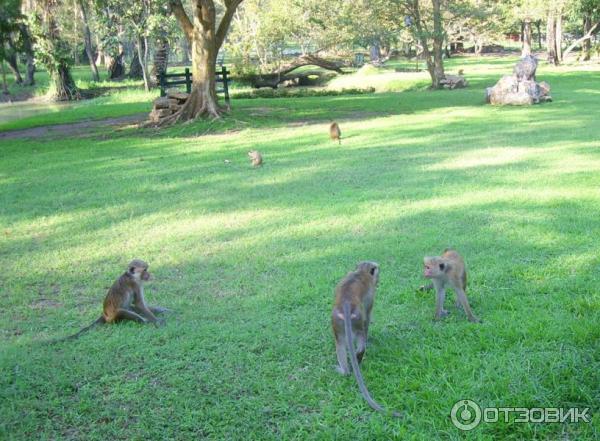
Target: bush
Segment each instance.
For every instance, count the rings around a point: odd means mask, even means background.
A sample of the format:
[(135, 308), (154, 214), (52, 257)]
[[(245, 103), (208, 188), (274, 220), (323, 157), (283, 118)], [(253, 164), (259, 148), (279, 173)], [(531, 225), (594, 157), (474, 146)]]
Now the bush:
[(338, 90), (322, 89), (296, 88), (298, 89), (289, 88), (283, 89), (274, 89), (266, 88), (245, 92), (232, 93), (233, 98), (282, 98), (305, 97), (331, 96), (346, 95), (357, 95), (375, 93), (375, 87), (369, 87), (367, 88), (346, 88)]

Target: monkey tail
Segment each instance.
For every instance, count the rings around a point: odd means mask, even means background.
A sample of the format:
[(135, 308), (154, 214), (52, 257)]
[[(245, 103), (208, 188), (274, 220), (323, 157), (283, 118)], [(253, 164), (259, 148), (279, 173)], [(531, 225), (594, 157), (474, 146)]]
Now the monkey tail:
[[(345, 330), (347, 349), (350, 355), (351, 366), (360, 390), (367, 403), (375, 410), (384, 413), (388, 414), (391, 413), (377, 403), (371, 396), (364, 382), (353, 345), (350, 304), (349, 302), (344, 302), (343, 306)], [(395, 417), (401, 417), (400, 413), (392, 410), (391, 415)]]
[(99, 325), (105, 324), (107, 320), (103, 317), (105, 316), (100, 316), (96, 321), (89, 325), (90, 326), (85, 327), (75, 334), (65, 337), (51, 341), (50, 344), (53, 344), (65, 341), (72, 340), (76, 339), (84, 333)]

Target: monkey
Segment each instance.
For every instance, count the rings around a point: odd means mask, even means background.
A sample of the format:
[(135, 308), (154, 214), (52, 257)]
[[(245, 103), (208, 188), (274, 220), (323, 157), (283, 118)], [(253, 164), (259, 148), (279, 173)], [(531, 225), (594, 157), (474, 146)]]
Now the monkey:
[(251, 161), (251, 164), (255, 167), (261, 166), (263, 162), (262, 156), (261, 153), (256, 150), (248, 151), (248, 155)]
[(452, 249), (445, 249), (441, 256), (429, 257), (424, 257), (424, 278), (432, 279), (432, 283), (420, 288), (421, 291), (426, 291), (435, 288), (436, 292), (436, 303), (435, 320), (439, 320), (449, 315), (449, 311), (444, 309), (445, 291), (447, 285), (454, 289), (457, 298), (456, 305), (458, 308), (462, 307), (466, 314), (469, 321), (478, 323), (482, 321), (474, 315), (471, 309), (466, 295), (467, 275), (464, 261), (458, 252)]
[(77, 333), (67, 337), (54, 341), (54, 343), (62, 341), (75, 339), (96, 326), (123, 320), (131, 320), (141, 324), (150, 322), (157, 325), (159, 321), (155, 315), (169, 311), (168, 309), (160, 307), (149, 307), (146, 303), (143, 292), (143, 283), (150, 280), (152, 276), (148, 271), (148, 264), (142, 260), (134, 259), (129, 264), (126, 271), (116, 280), (108, 291), (103, 303), (103, 314), (94, 322), (90, 325), (82, 329)]
[[(338, 364), (337, 371), (343, 375), (350, 375), (347, 350), (350, 354), (350, 359), (353, 372), (361, 393), (367, 402), (374, 410), (384, 413), (388, 412), (372, 398), (364, 382), (359, 365), (362, 361), (366, 349), (368, 330), (370, 322), (376, 287), (378, 283), (380, 269), (378, 263), (370, 261), (364, 261), (359, 263), (354, 271), (348, 273), (338, 284), (335, 289), (335, 301), (332, 313), (332, 327), (335, 340)], [(356, 353), (354, 347), (354, 336), (359, 344)], [(401, 415), (397, 412), (392, 412), (393, 416), (397, 417)]]
[(330, 137), (332, 141), (338, 140), (338, 141), (341, 146), (341, 131), (337, 122), (333, 122), (330, 126), (329, 133), (330, 133)]

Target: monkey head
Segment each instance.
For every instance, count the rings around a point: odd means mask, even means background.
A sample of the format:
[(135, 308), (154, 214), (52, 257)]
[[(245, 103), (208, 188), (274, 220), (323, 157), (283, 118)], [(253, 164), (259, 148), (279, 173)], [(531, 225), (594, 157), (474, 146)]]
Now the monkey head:
[(147, 281), (151, 279), (151, 275), (148, 271), (148, 264), (140, 259), (134, 259), (129, 263), (128, 268), (128, 272), (134, 279), (139, 280)]
[(446, 272), (450, 269), (449, 263), (444, 259), (440, 257), (424, 257), (424, 278), (438, 278), (444, 276)]
[(258, 151), (254, 150), (248, 152), (248, 155), (250, 159), (256, 159), (258, 156)]
[(358, 264), (355, 271), (367, 273), (373, 278), (373, 283), (377, 286), (379, 279), (380, 268), (378, 263), (373, 261), (363, 261)]

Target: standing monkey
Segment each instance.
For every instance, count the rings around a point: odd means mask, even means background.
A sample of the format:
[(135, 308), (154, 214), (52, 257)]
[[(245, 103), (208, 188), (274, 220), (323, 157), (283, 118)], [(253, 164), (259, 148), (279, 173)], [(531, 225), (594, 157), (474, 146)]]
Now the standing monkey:
[(74, 339), (96, 326), (107, 323), (111, 323), (122, 320), (132, 320), (138, 323), (146, 323), (150, 322), (157, 324), (158, 320), (154, 314), (165, 312), (168, 309), (159, 307), (149, 307), (146, 303), (143, 291), (143, 283), (151, 279), (151, 275), (148, 271), (148, 264), (139, 259), (135, 259), (130, 262), (126, 271), (113, 283), (106, 296), (103, 305), (103, 314), (92, 324), (84, 328), (74, 335), (60, 339), (54, 342)]
[(341, 131), (337, 122), (333, 122), (330, 126), (329, 131), (331, 140), (335, 141), (336, 139), (340, 145), (341, 143)]
[(462, 306), (470, 322), (482, 322), (472, 312), (466, 294), (467, 275), (463, 258), (454, 250), (447, 248), (441, 256), (429, 257), (424, 257), (424, 277), (432, 279), (432, 283), (426, 286), (423, 286), (419, 289), (423, 291), (435, 288), (436, 292), (436, 303), (435, 320), (439, 320), (446, 316), (450, 313), (443, 308), (445, 297), (445, 288), (449, 285), (456, 293), (457, 300), (455, 305), (458, 307)]
[(248, 155), (251, 161), (251, 164), (255, 167), (261, 166), (263, 161), (262, 156), (260, 152), (256, 150), (248, 151)]
[[(358, 264), (355, 271), (348, 273), (337, 285), (335, 291), (335, 301), (332, 313), (332, 326), (335, 340), (338, 363), (337, 371), (344, 375), (349, 375), (350, 371), (347, 360), (349, 351), (352, 369), (362, 395), (372, 408), (383, 413), (388, 413), (385, 409), (372, 399), (364, 382), (359, 366), (366, 350), (367, 338), (376, 288), (379, 278), (379, 265), (375, 262), (366, 261)], [(359, 344), (356, 353), (354, 346), (354, 336)], [(399, 413), (393, 411), (392, 415), (398, 417)]]

